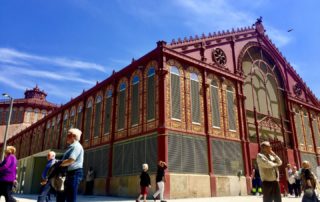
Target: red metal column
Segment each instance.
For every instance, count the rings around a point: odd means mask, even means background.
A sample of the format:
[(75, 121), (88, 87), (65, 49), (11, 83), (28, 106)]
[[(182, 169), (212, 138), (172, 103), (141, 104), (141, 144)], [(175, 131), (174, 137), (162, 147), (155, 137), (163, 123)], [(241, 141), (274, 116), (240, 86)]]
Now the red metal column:
[(203, 91), (204, 109), (204, 121), (205, 131), (207, 143), (208, 164), (209, 168), (210, 184), (211, 197), (212, 196), (217, 196), (217, 189), (216, 178), (214, 175), (213, 164), (212, 155), (211, 153), (212, 149), (211, 138), (209, 132), (209, 128), (208, 115), (209, 117), (208, 110), (207, 93), (207, 89), (209, 86), (210, 85), (206, 83), (207, 73), (205, 70), (203, 70), (202, 75), (203, 80), (202, 87)]
[[(158, 74), (158, 94), (159, 98), (158, 107), (159, 115), (158, 136), (158, 160), (162, 160), (168, 163), (168, 137), (166, 133), (166, 99), (166, 74), (169, 72), (165, 69), (166, 65), (166, 57), (163, 53), (162, 49), (165, 45), (166, 47), (166, 42), (160, 40), (157, 44), (158, 48), (162, 51), (159, 54), (158, 63), (159, 61), (159, 68), (157, 72)], [(169, 172), (166, 172), (165, 175), (166, 180), (164, 197), (169, 199), (170, 197), (170, 176)]]
[(111, 136), (110, 141), (109, 152), (108, 161), (109, 159), (108, 166), (108, 175), (106, 181), (106, 193), (109, 194), (110, 194), (112, 173), (113, 157), (113, 148), (115, 131), (116, 125), (115, 127), (116, 120), (115, 116), (116, 118), (117, 94), (117, 89), (118, 81), (114, 80), (113, 83), (113, 90), (112, 97), (113, 95), (112, 110), (112, 125), (110, 133)]

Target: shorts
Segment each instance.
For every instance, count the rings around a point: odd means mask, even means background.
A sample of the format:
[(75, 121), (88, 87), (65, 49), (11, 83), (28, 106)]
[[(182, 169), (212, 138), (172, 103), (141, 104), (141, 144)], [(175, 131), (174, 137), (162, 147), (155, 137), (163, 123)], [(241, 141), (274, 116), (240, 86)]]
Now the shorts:
[(141, 193), (139, 194), (143, 195), (147, 195), (148, 193), (148, 191), (147, 186), (141, 186)]

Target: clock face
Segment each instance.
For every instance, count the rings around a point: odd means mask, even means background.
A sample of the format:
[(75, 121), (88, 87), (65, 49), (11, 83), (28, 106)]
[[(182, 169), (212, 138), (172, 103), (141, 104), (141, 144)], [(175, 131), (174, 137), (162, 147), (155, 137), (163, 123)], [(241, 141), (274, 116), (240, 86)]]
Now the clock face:
[(293, 87), (293, 92), (294, 90), (295, 95), (300, 96), (301, 96), (302, 92), (302, 88), (300, 83), (296, 83)]
[(227, 61), (226, 55), (223, 50), (219, 48), (215, 48), (212, 52), (212, 57), (213, 61), (220, 66), (225, 66), (225, 65)]

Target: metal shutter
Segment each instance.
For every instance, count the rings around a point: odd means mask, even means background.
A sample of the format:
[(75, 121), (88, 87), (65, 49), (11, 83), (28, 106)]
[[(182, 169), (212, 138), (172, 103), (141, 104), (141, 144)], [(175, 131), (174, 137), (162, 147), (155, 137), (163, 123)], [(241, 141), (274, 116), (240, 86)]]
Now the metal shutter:
[(86, 108), (85, 119), (85, 135), (84, 133), (85, 140), (89, 140), (90, 138), (90, 131), (91, 123), (92, 111), (92, 107), (88, 108)]
[(171, 111), (172, 115), (172, 118), (179, 119), (181, 118), (180, 107), (180, 98), (181, 100), (180, 93), (180, 77), (178, 75), (172, 74), (171, 75), (171, 101), (172, 107)]
[(67, 129), (67, 121), (69, 120), (65, 120), (63, 121), (62, 132), (62, 136), (60, 142), (60, 147), (61, 149), (65, 148), (66, 144)]
[(213, 141), (212, 139), (212, 161), (213, 165), (214, 173), (218, 175), (231, 175), (235, 176), (240, 170), (243, 171), (243, 161), (241, 144), (242, 143), (238, 142), (219, 140), (214, 139)]
[(149, 78), (148, 76), (147, 96), (147, 120), (151, 120), (155, 118), (155, 81), (154, 76), (150, 76)]
[(124, 129), (125, 123), (125, 115), (126, 105), (125, 100), (126, 102), (126, 97), (125, 90), (120, 92), (119, 93), (119, 97), (118, 114), (118, 119), (117, 121), (118, 125), (117, 129), (120, 130), (120, 129)]
[(195, 173), (208, 174), (208, 162), (206, 138), (189, 136), (181, 134), (170, 133), (169, 138), (169, 143), (168, 147), (169, 157), (168, 164), (170, 172), (183, 173)]
[(308, 116), (304, 116), (304, 124), (306, 135), (306, 144), (309, 145), (313, 145), (312, 141), (312, 137), (310, 125), (309, 118)]
[(317, 118), (312, 121), (312, 122), (315, 139), (317, 148), (318, 147), (320, 147), (320, 143), (319, 140), (320, 142), (319, 137), (319, 129), (318, 125)]
[(110, 98), (107, 98), (106, 102), (105, 111), (105, 117), (104, 134), (110, 133), (111, 119), (112, 102), (112, 97), (108, 97)]
[(228, 113), (229, 129), (230, 130), (236, 130), (236, 125), (235, 118), (234, 107), (233, 92), (229, 91), (227, 91), (227, 97)]
[(146, 161), (149, 165), (149, 169), (151, 172), (155, 172), (157, 170), (158, 158), (158, 142), (156, 137), (151, 137), (153, 138), (148, 138), (145, 140), (146, 144)]
[(123, 155), (124, 161), (123, 159), (124, 164), (124, 168), (123, 172), (125, 172), (122, 174), (131, 174), (133, 170), (134, 161), (134, 157), (133, 155), (135, 150), (134, 149), (134, 144), (130, 143), (122, 145), (124, 146), (124, 157)]
[(199, 82), (197, 81), (191, 80), (191, 95), (192, 113), (192, 122), (199, 123), (200, 123), (200, 101), (199, 86)]
[(122, 174), (123, 172), (123, 145), (114, 145), (113, 150), (113, 159), (112, 168), (113, 176), (117, 176)]
[(213, 126), (218, 127), (220, 127), (220, 118), (219, 103), (219, 99), (218, 88), (213, 86), (211, 86), (211, 97), (212, 113), (212, 122)]
[(134, 143), (134, 163), (134, 168), (133, 172), (137, 173), (141, 172), (142, 168), (142, 164), (145, 163), (146, 163), (145, 152), (145, 141), (137, 141), (135, 142)]
[(182, 157), (181, 154), (182, 148), (182, 144), (181, 137), (178, 135), (170, 134), (168, 139), (168, 164), (170, 172), (181, 172)]
[(302, 128), (301, 117), (299, 113), (296, 113), (295, 116), (295, 121), (296, 131), (298, 139), (298, 143), (301, 144), (305, 144), (303, 135)]
[(209, 172), (208, 167), (208, 155), (207, 151), (208, 151), (207, 147), (207, 143), (205, 138), (200, 138), (202, 139), (196, 139), (194, 140), (195, 154), (195, 172), (198, 173), (207, 173)]
[(137, 83), (132, 86), (132, 92), (131, 109), (131, 125), (135, 125), (139, 123), (139, 84)]
[(100, 130), (101, 126), (100, 121), (101, 123), (101, 102), (97, 103), (96, 104), (95, 116), (94, 131), (94, 137), (98, 137), (100, 134)]

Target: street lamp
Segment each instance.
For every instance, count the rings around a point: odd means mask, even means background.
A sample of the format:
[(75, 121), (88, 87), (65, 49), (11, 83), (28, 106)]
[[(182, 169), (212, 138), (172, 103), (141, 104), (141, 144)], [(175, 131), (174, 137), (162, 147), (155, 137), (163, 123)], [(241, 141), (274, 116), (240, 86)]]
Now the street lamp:
[(10, 105), (9, 114), (6, 127), (4, 137), (3, 148), (1, 157), (1, 161), (5, 160), (4, 159), (5, 152), (6, 148), (7, 138), (8, 129), (10, 124), (11, 116), (12, 112), (13, 104), (14, 99), (8, 94), (7, 93), (3, 93), (2, 96), (10, 98)]

